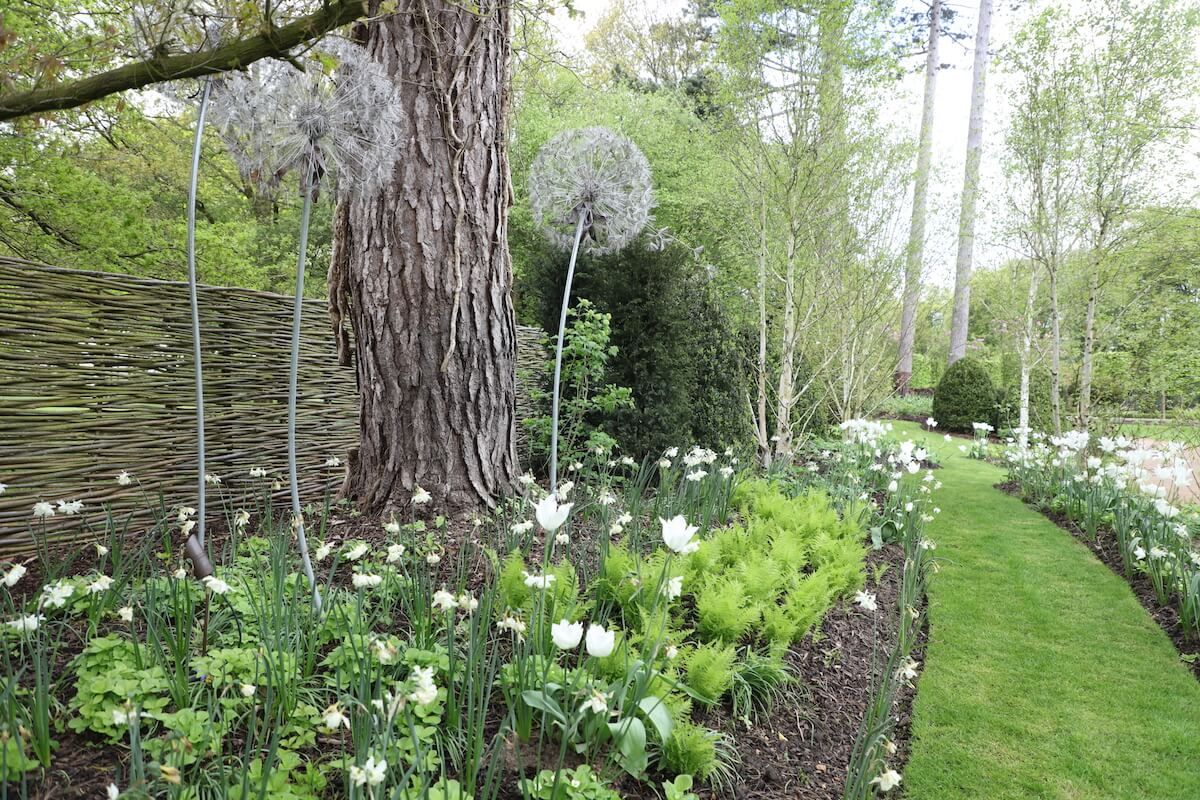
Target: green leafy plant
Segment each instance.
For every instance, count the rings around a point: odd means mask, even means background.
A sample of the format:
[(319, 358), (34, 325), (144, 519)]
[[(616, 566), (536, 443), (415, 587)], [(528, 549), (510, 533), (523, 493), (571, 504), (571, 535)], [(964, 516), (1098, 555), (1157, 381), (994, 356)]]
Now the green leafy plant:
[(940, 428), (951, 431), (969, 432), (973, 422), (990, 422), (994, 417), (996, 410), (996, 390), (986, 368), (974, 358), (966, 357), (949, 366), (938, 383), (933, 399), (932, 412)]

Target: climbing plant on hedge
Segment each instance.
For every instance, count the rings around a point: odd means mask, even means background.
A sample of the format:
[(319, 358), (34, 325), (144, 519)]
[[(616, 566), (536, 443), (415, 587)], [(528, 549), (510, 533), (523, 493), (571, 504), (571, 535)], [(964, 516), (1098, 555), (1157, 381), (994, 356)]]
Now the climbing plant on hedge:
[(992, 381), (983, 365), (975, 359), (968, 357), (961, 359), (948, 367), (935, 390), (932, 410), (940, 428), (955, 431), (971, 431), (973, 422), (991, 422), (995, 414), (996, 404), (996, 391)]

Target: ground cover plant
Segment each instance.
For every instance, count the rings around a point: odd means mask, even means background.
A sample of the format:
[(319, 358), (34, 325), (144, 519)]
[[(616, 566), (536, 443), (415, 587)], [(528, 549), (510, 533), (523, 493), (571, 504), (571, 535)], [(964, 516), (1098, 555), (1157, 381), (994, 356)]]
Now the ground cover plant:
[[(228, 518), (224, 533), (209, 537), (214, 573), (197, 580), (194, 563), (178, 546), (196, 524), (193, 508), (170, 508), (148, 535), (132, 537), (114, 508), (99, 514), (77, 501), (39, 502), (32, 525), (75, 515), (92, 541), (81, 553), (44, 550), (36, 558), (3, 564), (0, 596), (5, 615), (2, 708), (6, 790), (24, 798), (56, 784), (62, 792), (114, 791), (123, 797), (617, 797), (669, 792), (723, 794), (742, 784), (738, 737), (802, 694), (807, 683), (796, 664), (823, 639), (822, 622), (838, 608), (834, 631), (858, 625), (862, 662), (847, 665), (864, 698), (861, 731), (843, 730), (847, 796), (870, 796), (888, 773), (897, 690), (917, 675), (909, 656), (921, 618), (917, 583), (930, 545), (918, 536), (932, 480), (913, 480), (914, 445), (884, 443), (882, 426), (869, 426), (819, 454), (830, 479), (807, 469), (785, 479), (748, 478), (732, 453), (672, 449), (640, 468), (600, 448), (567, 467), (572, 478), (551, 495), (526, 478), (523, 494), (453, 537), (444, 518), (358, 520), (337, 502), (309, 509), (319, 608), (299, 566), (291, 525), (271, 506), (272, 473), (256, 466), (243, 478), (209, 480)], [(896, 570), (893, 607), (880, 612), (873, 592), (887, 569)], [(830, 492), (830, 485), (854, 475), (864, 490), (852, 498)], [(53, 776), (81, 763), (96, 764), (62, 785)], [(895, 559), (879, 561), (885, 545), (897, 548)]]

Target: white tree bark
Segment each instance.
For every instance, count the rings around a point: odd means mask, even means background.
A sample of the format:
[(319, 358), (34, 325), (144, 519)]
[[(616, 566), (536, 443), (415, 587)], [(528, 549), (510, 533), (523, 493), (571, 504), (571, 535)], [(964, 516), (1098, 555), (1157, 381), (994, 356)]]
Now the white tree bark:
[(975, 45), (972, 95), (970, 111), (964, 183), (961, 202), (953, 313), (948, 363), (952, 364), (966, 355), (970, 297), (970, 283), (973, 266), (974, 234), (979, 187), (978, 182), (983, 142), (983, 117), (986, 89), (986, 75), (989, 59), (989, 47), (992, 16), (992, 0), (981, 0)]
[(1032, 367), (1032, 347), (1037, 297), (1040, 280), (1040, 270), (1036, 263), (1032, 263), (1029, 288), (1023, 321), (1023, 325), (1020, 356), (1020, 382), (1018, 435), (1020, 448), (1025, 449), (1028, 444), (1030, 424), (1030, 378)]
[(927, 192), (931, 165), (932, 139), (938, 60), (941, 7), (941, 0), (934, 0), (931, 4), (923, 104), (916, 171), (914, 181), (913, 204), (904, 276), (903, 306), (901, 320), (898, 363), (894, 384), (901, 395), (907, 394), (911, 377), (915, 340), (916, 317), (920, 295), (927, 208)]
[(767, 259), (768, 255), (767, 234), (767, 198), (765, 188), (761, 200), (757, 283), (759, 314), (759, 330), (757, 380), (757, 416), (755, 428), (760, 464), (765, 469), (770, 467), (772, 458), (768, 429), (767, 414), (768, 399), (767, 392), (768, 369), (767, 356), (768, 332), (767, 297)]

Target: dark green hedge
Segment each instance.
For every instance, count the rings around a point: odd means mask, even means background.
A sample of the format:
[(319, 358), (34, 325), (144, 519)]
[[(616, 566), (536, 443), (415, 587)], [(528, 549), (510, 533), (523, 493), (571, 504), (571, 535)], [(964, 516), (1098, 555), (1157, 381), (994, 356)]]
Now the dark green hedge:
[(942, 430), (971, 432), (973, 422), (986, 422), (994, 424), (997, 408), (995, 387), (984, 366), (974, 358), (964, 357), (947, 368), (935, 390), (932, 409), (934, 418)]

